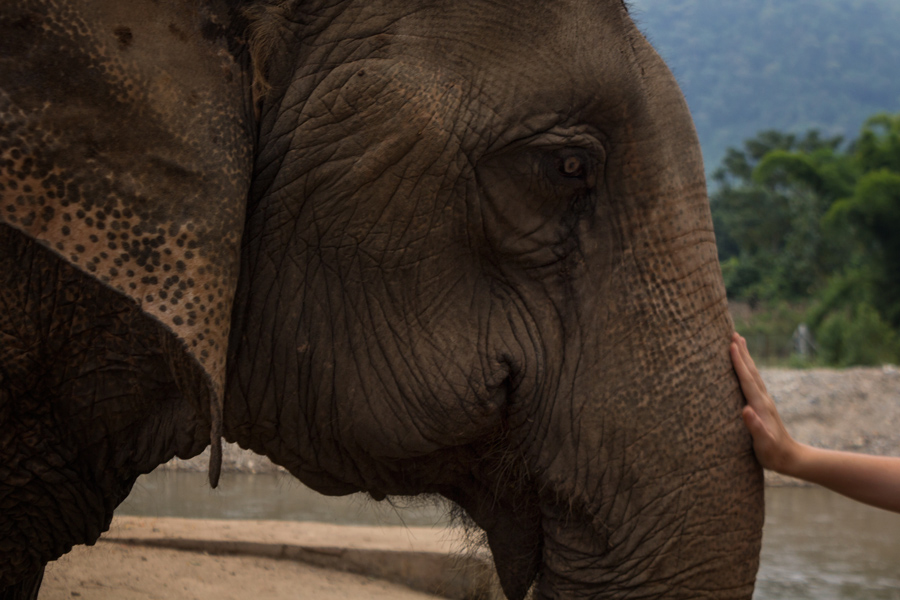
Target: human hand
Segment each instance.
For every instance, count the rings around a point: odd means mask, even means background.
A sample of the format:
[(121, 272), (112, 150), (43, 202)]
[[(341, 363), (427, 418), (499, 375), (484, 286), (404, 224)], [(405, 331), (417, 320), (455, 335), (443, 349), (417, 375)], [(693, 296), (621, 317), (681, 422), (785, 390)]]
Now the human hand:
[(752, 435), (754, 448), (757, 458), (763, 467), (789, 475), (800, 449), (800, 445), (789, 435), (778, 413), (773, 400), (767, 391), (764, 383), (748, 351), (745, 338), (734, 332), (730, 349), (733, 364), (748, 404), (743, 408), (742, 416), (746, 426)]
[(752, 436), (755, 453), (763, 467), (821, 485), (859, 501), (881, 508), (900, 513), (900, 458), (862, 454), (817, 448), (799, 443), (789, 435), (782, 422), (746, 346), (746, 341), (735, 332), (730, 349), (732, 360), (748, 405), (743, 408), (742, 417)]

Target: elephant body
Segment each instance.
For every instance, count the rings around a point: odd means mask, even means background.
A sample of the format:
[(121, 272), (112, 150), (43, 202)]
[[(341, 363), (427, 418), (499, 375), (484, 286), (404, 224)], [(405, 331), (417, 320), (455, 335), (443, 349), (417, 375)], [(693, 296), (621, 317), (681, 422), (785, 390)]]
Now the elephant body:
[(756, 573), (762, 521), (762, 477), (739, 417), (743, 400), (726, 351), (732, 329), (718, 266), (696, 134), (677, 84), (617, 0), (510, 3), (475, 1), (207, 2), (141, 1), (125, 6), (105, 2), (30, 0), (0, 10), (0, 112), (3, 118), (0, 218), (0, 510), (0, 598), (34, 593), (44, 564), (78, 543), (94, 543), (136, 478), (172, 456), (191, 457), (221, 436), (268, 456), (313, 488), (330, 495), (366, 491), (375, 498), (436, 492), (457, 503), (485, 532), (507, 597), (568, 598), (750, 598)]
[(125, 498), (136, 477), (175, 455), (194, 456), (219, 435), (228, 331), (252, 159), (252, 132), (245, 112), (243, 69), (229, 52), (227, 7), (176, 2), (67, 2), (28, 0), (0, 7), (0, 194), (0, 452), (0, 590), (80, 543), (92, 543), (108, 527), (114, 507)]

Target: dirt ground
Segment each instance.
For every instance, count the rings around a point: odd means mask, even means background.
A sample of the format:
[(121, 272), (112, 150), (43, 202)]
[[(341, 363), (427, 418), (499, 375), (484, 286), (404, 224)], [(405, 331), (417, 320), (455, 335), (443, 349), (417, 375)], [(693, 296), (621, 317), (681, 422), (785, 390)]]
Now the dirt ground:
[(91, 600), (135, 600), (166, 599), (203, 600), (294, 599), (343, 600), (364, 598), (374, 600), (433, 600), (440, 597), (413, 591), (408, 588), (372, 577), (319, 568), (296, 561), (249, 556), (221, 556), (167, 549), (142, 547), (100, 542), (94, 547), (79, 547), (47, 567), (39, 600), (71, 600), (76, 597)]
[(142, 600), (147, 599), (223, 600), (304, 598), (328, 600), (355, 598), (394, 600), (424, 600), (499, 597), (499, 589), (486, 555), (460, 553), (464, 539), (460, 530), (423, 527), (342, 526), (323, 523), (159, 518), (116, 516), (111, 527), (94, 547), (79, 547), (47, 567), (39, 600), (60, 600), (73, 598)]

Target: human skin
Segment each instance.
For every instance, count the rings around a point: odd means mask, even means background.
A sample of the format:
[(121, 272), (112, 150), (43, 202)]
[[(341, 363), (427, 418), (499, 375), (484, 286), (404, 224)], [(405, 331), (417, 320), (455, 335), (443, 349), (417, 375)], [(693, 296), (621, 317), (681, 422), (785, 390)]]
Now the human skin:
[(0, 449), (0, 588), (11, 597), (35, 595), (43, 565), (74, 545), (95, 541), (138, 476), (171, 457), (191, 457), (220, 436), (267, 455), (319, 492), (445, 496), (484, 530), (507, 597), (564, 598), (751, 598), (758, 559), (763, 514), (761, 471), (739, 417), (743, 401), (727, 350), (732, 329), (716, 254), (699, 146), (685, 101), (672, 75), (635, 26), (620, 0), (500, 1), (361, 0), (232, 2), (24, 0), (0, 8), (3, 193), (0, 208)]
[(742, 417), (753, 438), (755, 454), (763, 467), (787, 475), (818, 484), (855, 500), (890, 511), (900, 512), (900, 458), (822, 449), (800, 443), (791, 437), (783, 423), (750, 354), (744, 338), (735, 332), (730, 349), (732, 359), (748, 404), (742, 411)]

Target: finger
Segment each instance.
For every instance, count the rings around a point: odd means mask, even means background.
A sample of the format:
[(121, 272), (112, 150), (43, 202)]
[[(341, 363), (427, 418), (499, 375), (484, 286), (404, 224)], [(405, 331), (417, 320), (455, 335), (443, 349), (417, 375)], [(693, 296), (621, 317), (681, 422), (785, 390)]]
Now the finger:
[(747, 428), (750, 432), (755, 441), (765, 439), (769, 439), (773, 437), (764, 422), (753, 408), (747, 405), (742, 411), (742, 417)]
[(743, 421), (748, 430), (752, 432), (755, 426), (754, 418), (758, 418), (754, 410), (749, 406), (744, 406), (742, 410), (741, 415)]
[(755, 379), (745, 360), (738, 344), (732, 344), (731, 351), (733, 364), (739, 380), (744, 395), (748, 402), (755, 403), (760, 393)]
[(745, 338), (741, 337), (741, 346), (742, 354), (745, 358), (745, 362), (749, 365), (750, 370), (757, 384), (757, 386), (763, 394), (768, 394), (767, 389), (759, 371), (749, 352)]
[(741, 335), (739, 344), (742, 357), (747, 364), (753, 368), (756, 368), (755, 362), (754, 362), (749, 350), (746, 339)]
[(755, 370), (750, 367), (738, 351), (735, 366), (747, 404), (752, 407), (757, 414), (768, 411), (768, 396), (764, 387), (756, 376)]
[(730, 351), (733, 365), (741, 381), (741, 385), (743, 386), (743, 381), (747, 376), (749, 372), (748, 370), (740, 348), (739, 343), (732, 343), (730, 347)]
[(752, 380), (751, 362), (748, 356), (739, 343), (732, 343), (731, 348), (732, 360), (742, 379)]

